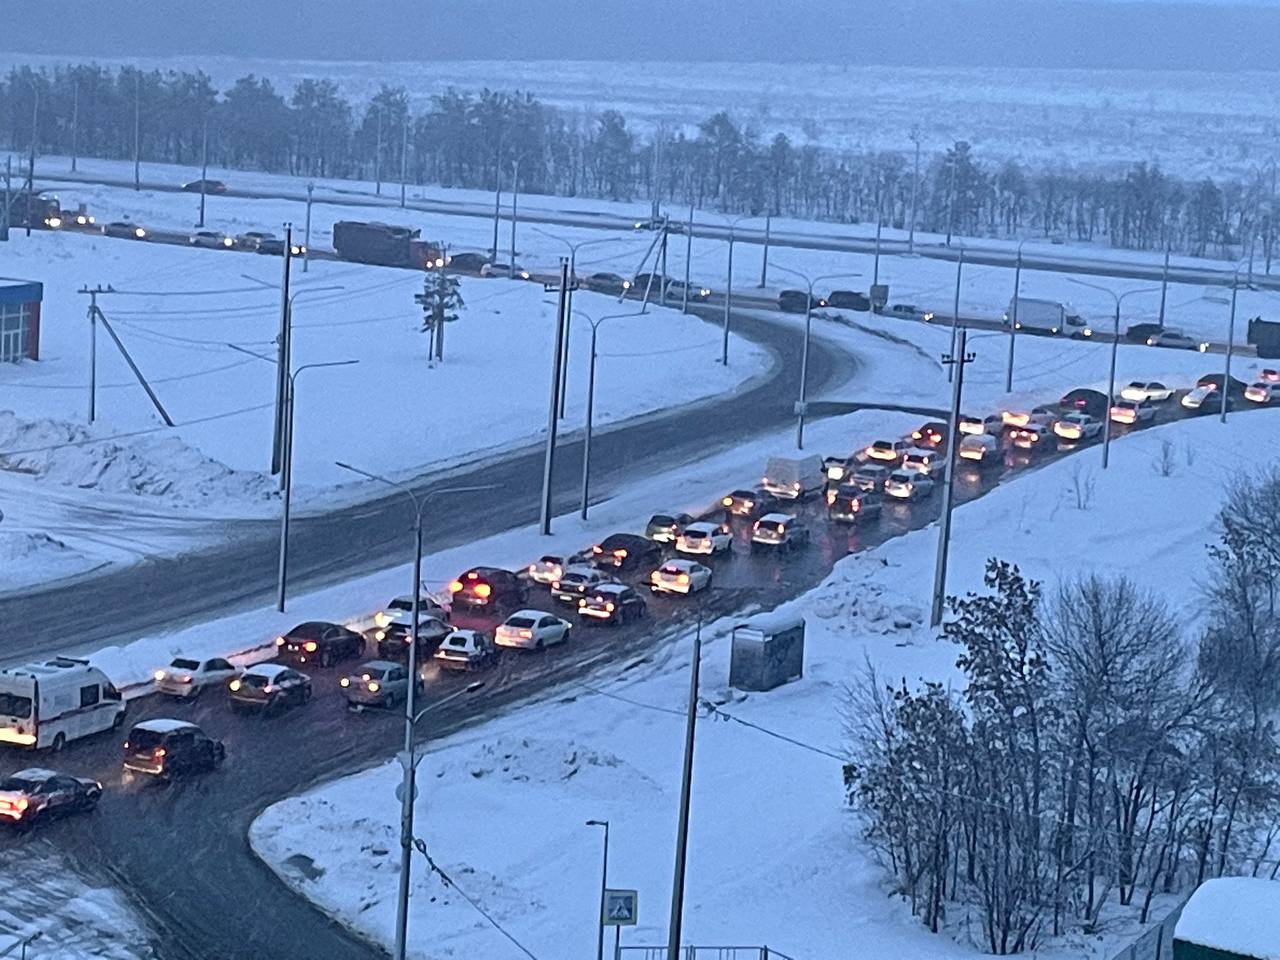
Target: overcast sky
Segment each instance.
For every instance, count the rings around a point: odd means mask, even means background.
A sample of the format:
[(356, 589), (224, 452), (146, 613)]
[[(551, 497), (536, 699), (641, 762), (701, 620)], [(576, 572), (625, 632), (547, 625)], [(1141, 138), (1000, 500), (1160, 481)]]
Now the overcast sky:
[(336, 60), (561, 59), (804, 61), (915, 65), (1250, 70), (1276, 70), (1280, 30), (1280, 0), (1151, 3), (1144, 0), (483, 0), (113, 0), (4, 0), (0, 50), (81, 58), (189, 54)]

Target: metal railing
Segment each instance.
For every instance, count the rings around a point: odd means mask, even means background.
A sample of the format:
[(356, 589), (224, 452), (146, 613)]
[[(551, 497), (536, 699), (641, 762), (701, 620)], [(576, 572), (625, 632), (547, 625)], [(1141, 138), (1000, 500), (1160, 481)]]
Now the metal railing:
[(1111, 960), (1172, 960), (1172, 946), (1175, 928), (1183, 906), (1181, 902), (1157, 924), (1148, 929), (1134, 941), (1116, 952)]
[[(689, 945), (681, 948), (679, 960), (793, 960), (793, 958), (766, 946), (703, 946)], [(618, 960), (668, 960), (668, 948), (664, 946), (622, 946), (617, 954)]]

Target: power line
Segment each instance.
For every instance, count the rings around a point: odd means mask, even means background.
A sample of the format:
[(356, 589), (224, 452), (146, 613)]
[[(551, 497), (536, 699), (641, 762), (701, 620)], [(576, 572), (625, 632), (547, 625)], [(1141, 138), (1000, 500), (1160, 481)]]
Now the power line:
[(427, 851), (425, 842), (415, 837), (414, 842), (415, 847), (425, 858), (431, 871), (438, 875), (446, 887), (454, 890), (496, 930), (528, 957), (532, 960), (538, 960), (537, 956), (510, 933), (477, 902), (456, 884), (433, 859)]

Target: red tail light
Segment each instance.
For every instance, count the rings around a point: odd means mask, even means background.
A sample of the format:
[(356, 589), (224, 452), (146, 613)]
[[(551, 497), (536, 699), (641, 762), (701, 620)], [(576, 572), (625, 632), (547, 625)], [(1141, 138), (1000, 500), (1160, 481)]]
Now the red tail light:
[(153, 754), (154, 757), (159, 758), (166, 756), (167, 750), (163, 747), (158, 747), (154, 749)]

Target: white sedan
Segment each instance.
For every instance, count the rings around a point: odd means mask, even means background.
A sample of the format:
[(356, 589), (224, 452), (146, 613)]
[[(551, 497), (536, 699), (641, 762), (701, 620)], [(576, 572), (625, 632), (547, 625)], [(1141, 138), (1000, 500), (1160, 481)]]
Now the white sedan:
[(1114, 403), (1110, 409), (1110, 417), (1113, 422), (1131, 425), (1150, 421), (1154, 419), (1156, 412), (1154, 405), (1148, 402), (1127, 400), (1121, 400)]
[(894, 498), (912, 501), (926, 497), (933, 493), (934, 483), (932, 478), (926, 474), (904, 471), (894, 471), (887, 480), (885, 486), (885, 493)]
[(216, 657), (200, 660), (177, 657), (165, 668), (157, 670), (153, 675), (157, 691), (170, 696), (182, 698), (195, 698), (207, 687), (221, 684), (240, 675), (243, 671), (222, 658)]
[(670, 593), (691, 594), (710, 587), (713, 571), (704, 565), (692, 560), (677, 559), (666, 562), (650, 574), (650, 589), (656, 593)]
[(1244, 395), (1247, 400), (1261, 404), (1268, 404), (1280, 400), (1280, 382), (1258, 381), (1246, 388)]
[(675, 548), (677, 552), (692, 555), (709, 555), (730, 550), (733, 537), (728, 525), (700, 521), (688, 524), (677, 538)]
[(571, 628), (571, 624), (554, 615), (542, 611), (526, 609), (514, 613), (502, 624), (496, 628), (494, 640), (497, 646), (534, 649), (540, 649), (546, 646), (567, 642)]
[(1160, 382), (1154, 381), (1132, 381), (1119, 392), (1122, 399), (1133, 401), (1163, 402), (1169, 400), (1173, 394), (1173, 389)]
[(1104, 424), (1099, 420), (1086, 413), (1068, 413), (1053, 426), (1054, 433), (1061, 439), (1068, 442), (1085, 441), (1095, 439), (1102, 431)]

